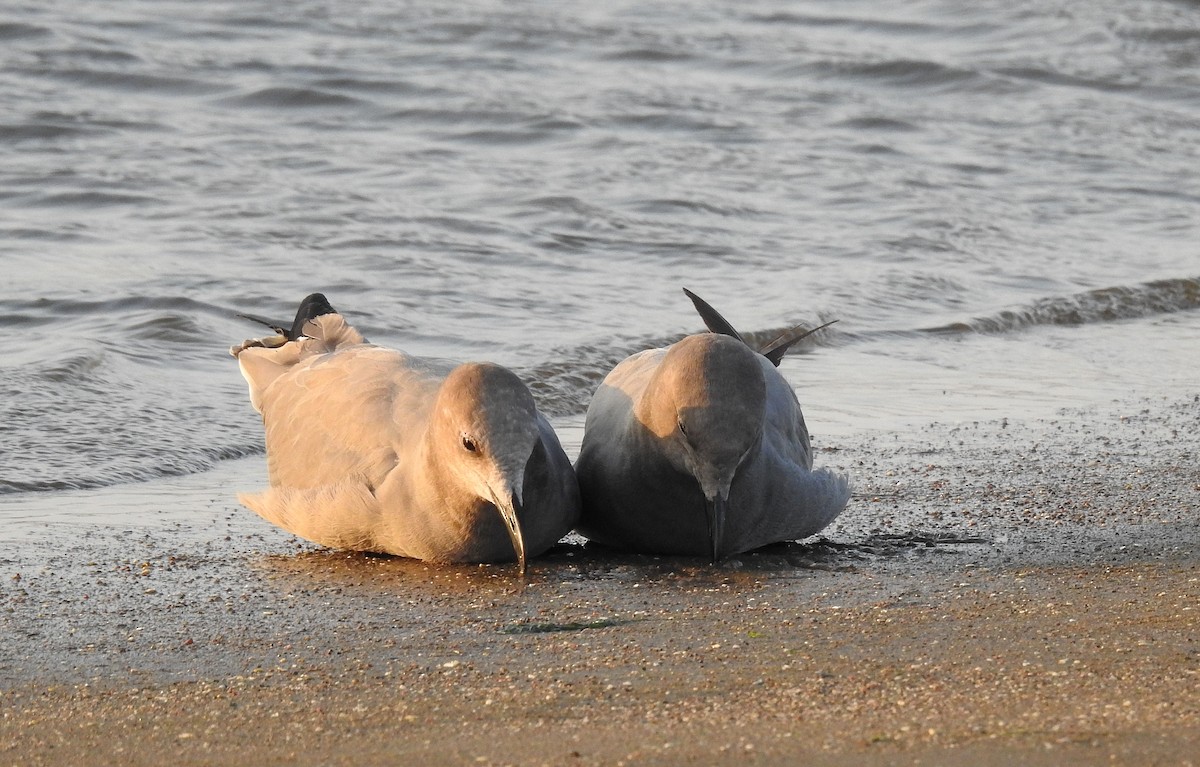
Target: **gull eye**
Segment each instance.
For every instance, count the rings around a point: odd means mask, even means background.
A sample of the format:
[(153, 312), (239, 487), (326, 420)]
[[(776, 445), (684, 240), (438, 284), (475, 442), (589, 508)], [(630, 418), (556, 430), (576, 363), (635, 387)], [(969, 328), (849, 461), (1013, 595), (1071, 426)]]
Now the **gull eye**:
[(467, 435), (463, 435), (462, 440), (463, 448), (469, 452), (474, 453), (478, 451), (478, 445), (475, 439)]

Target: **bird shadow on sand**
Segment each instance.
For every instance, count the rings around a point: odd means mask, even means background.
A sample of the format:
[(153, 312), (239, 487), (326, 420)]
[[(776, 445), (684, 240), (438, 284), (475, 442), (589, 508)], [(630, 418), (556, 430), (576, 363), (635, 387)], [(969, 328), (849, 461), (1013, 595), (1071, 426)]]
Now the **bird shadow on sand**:
[(294, 588), (331, 588), (391, 592), (398, 596), (423, 597), (482, 595), (519, 592), (531, 586), (587, 581), (703, 583), (713, 581), (814, 576), (820, 573), (856, 572), (877, 562), (944, 554), (961, 554), (966, 546), (991, 546), (990, 538), (943, 532), (914, 531), (891, 534), (876, 533), (854, 541), (837, 541), (824, 538), (775, 544), (731, 557), (715, 564), (703, 557), (650, 555), (623, 552), (586, 542), (574, 535), (529, 562), (529, 573), (522, 579), (513, 563), (477, 564), (435, 563), (385, 555), (312, 548), (295, 554), (266, 555), (253, 560), (253, 566), (270, 581), (280, 581)]
[(715, 564), (702, 557), (648, 555), (620, 552), (592, 543), (582, 545), (560, 544), (538, 561), (551, 568), (572, 568), (586, 578), (599, 579), (621, 571), (635, 571), (645, 578), (659, 576), (704, 578), (725, 577), (739, 573), (771, 577), (784, 577), (806, 571), (851, 572), (868, 562), (925, 554), (961, 552), (963, 544), (990, 545), (992, 541), (984, 537), (913, 531), (893, 534), (876, 533), (855, 541), (836, 541), (820, 537), (801, 542), (786, 542), (773, 544), (727, 558)]

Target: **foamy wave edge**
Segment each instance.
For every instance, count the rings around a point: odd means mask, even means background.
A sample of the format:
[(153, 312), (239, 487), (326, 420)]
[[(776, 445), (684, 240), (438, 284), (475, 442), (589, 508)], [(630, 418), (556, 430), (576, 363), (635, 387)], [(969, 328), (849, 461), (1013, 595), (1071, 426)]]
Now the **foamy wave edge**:
[(1069, 326), (1094, 324), (1188, 311), (1200, 308), (1200, 277), (1156, 280), (1132, 286), (1116, 286), (1091, 290), (1068, 296), (1050, 297), (1036, 301), (1027, 306), (1004, 310), (992, 315), (930, 328), (924, 328), (923, 332), (942, 334), (975, 333), (1001, 334), (1038, 326), (1052, 325)]

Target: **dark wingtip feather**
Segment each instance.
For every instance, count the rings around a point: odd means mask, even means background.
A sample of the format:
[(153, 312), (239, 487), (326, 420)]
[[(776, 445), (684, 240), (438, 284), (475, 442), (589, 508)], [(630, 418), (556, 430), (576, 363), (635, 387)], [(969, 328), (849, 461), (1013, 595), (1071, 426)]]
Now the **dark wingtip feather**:
[(685, 287), (683, 291), (690, 299), (707, 328), (712, 332), (731, 336), (744, 342), (743, 338), (733, 326), (712, 306)]
[(839, 321), (834, 320), (805, 331), (801, 325), (781, 335), (766, 345), (760, 351), (774, 366), (778, 367), (789, 348), (802, 339)]
[(281, 322), (246, 313), (238, 313), (236, 316), (267, 326), (289, 341), (295, 341), (303, 336), (303, 326), (310, 320), (326, 314), (337, 313), (322, 293), (312, 293), (301, 301), (294, 321), (290, 327)]
[(237, 313), (235, 316), (263, 325), (272, 329), (278, 334), (286, 337), (288, 333), (283, 324), (269, 319), (254, 315), (245, 313)]
[(318, 292), (310, 294), (301, 301), (293, 324), (290, 331), (286, 334), (289, 340), (295, 340), (302, 337), (304, 325), (311, 320), (322, 315), (337, 313), (324, 295)]

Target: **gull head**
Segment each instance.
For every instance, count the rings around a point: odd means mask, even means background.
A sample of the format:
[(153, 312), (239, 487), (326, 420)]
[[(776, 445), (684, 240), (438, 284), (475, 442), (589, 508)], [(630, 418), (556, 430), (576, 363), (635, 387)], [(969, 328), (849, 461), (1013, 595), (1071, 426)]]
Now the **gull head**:
[(466, 363), (455, 368), (443, 383), (435, 405), (437, 459), (473, 495), (496, 508), (522, 573), (526, 570), (525, 544), (520, 522), (526, 467), (540, 438), (535, 403), (528, 389), (515, 374), (502, 366), (486, 363)]
[(714, 563), (722, 558), (722, 541), (731, 485), (738, 469), (747, 457), (760, 445), (765, 415), (766, 386), (761, 364), (756, 354), (740, 340), (724, 335), (706, 333), (687, 337), (671, 347), (664, 357), (655, 382), (654, 431), (664, 443), (668, 458), (677, 469), (694, 477), (705, 499), (705, 512)]

